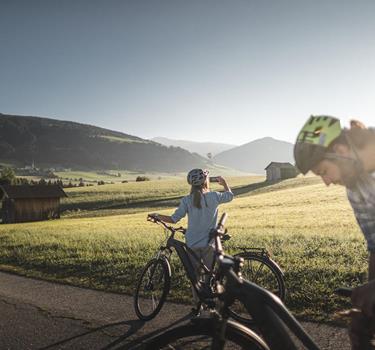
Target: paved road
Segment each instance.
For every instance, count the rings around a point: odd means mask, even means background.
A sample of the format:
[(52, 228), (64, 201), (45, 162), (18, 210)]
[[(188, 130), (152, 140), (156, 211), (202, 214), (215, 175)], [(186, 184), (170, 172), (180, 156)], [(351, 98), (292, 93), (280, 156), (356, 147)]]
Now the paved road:
[[(183, 323), (188, 320), (190, 306), (169, 303), (164, 307), (160, 315), (152, 321), (145, 323), (138, 320), (134, 313), (131, 297), (112, 293), (107, 293), (41, 281), (0, 272), (0, 350), (7, 349), (21, 350), (26, 349), (88, 349), (92, 350), (117, 349), (132, 349), (150, 336), (176, 324)], [(324, 349), (341, 350), (349, 349), (346, 330), (319, 324), (309, 323), (302, 324)]]

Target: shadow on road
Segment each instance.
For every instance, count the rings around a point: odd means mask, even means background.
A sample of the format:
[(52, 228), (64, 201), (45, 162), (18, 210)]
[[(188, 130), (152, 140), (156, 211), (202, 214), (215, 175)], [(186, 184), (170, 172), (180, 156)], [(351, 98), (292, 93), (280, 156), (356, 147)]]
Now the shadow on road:
[[(39, 350), (43, 350), (52, 349), (72, 341), (94, 333), (110, 329), (112, 327), (127, 325), (129, 328), (127, 332), (118, 339), (122, 340), (136, 333), (140, 329), (141, 329), (146, 322), (139, 320), (129, 320), (131, 321), (126, 321), (113, 323), (105, 325), (95, 328), (89, 330), (89, 331), (73, 336), (51, 344), (39, 349)], [(109, 345), (103, 349), (110, 349)]]
[[(115, 349), (118, 350), (132, 350), (141, 349), (145, 342), (146, 341), (157, 335), (166, 331), (171, 328), (180, 324), (190, 319), (191, 318), (191, 314), (187, 314), (179, 319), (164, 327), (160, 328), (157, 329), (147, 334), (137, 338), (126, 344), (125, 344)], [(123, 339), (127, 337), (122, 337), (120, 338), (114, 342), (101, 350), (107, 350), (112, 348), (120, 343), (121, 338)]]
[(109, 328), (120, 326), (129, 326), (129, 328), (124, 334), (120, 336), (114, 341), (100, 349), (103, 350), (108, 350), (116, 348), (118, 350), (125, 350), (136, 349), (144, 343), (144, 342), (158, 334), (163, 332), (183, 322), (188, 320), (192, 315), (188, 314), (173, 322), (165, 327), (159, 328), (146, 334), (131, 340), (127, 341), (127, 339), (138, 332), (145, 324), (145, 322), (140, 320), (134, 320), (119, 322), (108, 324), (95, 328), (89, 330), (89, 331), (64, 339), (41, 348), (38, 350), (46, 350), (59, 348), (60, 346), (92, 334), (96, 332), (107, 331), (111, 329)]

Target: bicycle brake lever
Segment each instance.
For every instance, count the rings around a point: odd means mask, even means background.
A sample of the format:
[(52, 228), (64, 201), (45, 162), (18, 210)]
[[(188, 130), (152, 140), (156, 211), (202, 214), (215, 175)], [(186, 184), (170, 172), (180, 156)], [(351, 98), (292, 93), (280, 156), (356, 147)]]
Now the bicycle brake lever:
[(227, 241), (231, 239), (231, 235), (227, 233), (224, 233), (221, 238), (222, 241)]

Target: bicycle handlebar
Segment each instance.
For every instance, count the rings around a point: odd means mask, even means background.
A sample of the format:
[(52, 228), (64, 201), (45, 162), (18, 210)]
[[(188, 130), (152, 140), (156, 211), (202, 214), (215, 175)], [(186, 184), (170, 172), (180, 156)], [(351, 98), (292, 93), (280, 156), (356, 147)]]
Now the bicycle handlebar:
[[(227, 213), (223, 213), (215, 229), (211, 230), (210, 235), (210, 239), (214, 238), (215, 244), (215, 250), (216, 254), (220, 255), (223, 254), (223, 248), (221, 240), (226, 231), (224, 228), (224, 225), (228, 216)], [(230, 238), (229, 234), (228, 237)]]
[(160, 219), (154, 216), (148, 215), (147, 217), (147, 221), (162, 225), (164, 228), (172, 232), (172, 233), (179, 232), (183, 233), (184, 234), (186, 233), (186, 229), (185, 228), (181, 226), (176, 228), (172, 226), (168, 225)]
[(224, 226), (228, 216), (227, 213), (223, 213), (217, 225), (218, 230), (219, 229), (222, 229)]

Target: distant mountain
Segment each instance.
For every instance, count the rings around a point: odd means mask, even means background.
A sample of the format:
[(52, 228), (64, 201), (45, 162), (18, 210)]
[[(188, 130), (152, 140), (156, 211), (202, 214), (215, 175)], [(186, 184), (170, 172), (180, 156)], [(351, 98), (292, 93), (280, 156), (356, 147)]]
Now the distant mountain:
[(196, 153), (204, 157), (207, 157), (207, 153), (211, 153), (213, 156), (224, 151), (237, 147), (236, 145), (226, 144), (222, 143), (206, 142), (197, 142), (185, 140), (178, 140), (161, 137), (156, 137), (151, 139), (151, 140), (167, 146), (171, 146), (180, 147), (189, 151), (189, 152)]
[(130, 135), (89, 125), (72, 122), (37, 117), (5, 115), (0, 113), (0, 161), (21, 166), (29, 165), (34, 161), (37, 167), (62, 167), (76, 169), (124, 169), (138, 171), (150, 171), (173, 172), (187, 171), (193, 167), (206, 167), (208, 160), (198, 155), (177, 147), (167, 147), (155, 142)]
[(274, 139), (270, 137), (265, 137), (223, 152), (215, 156), (212, 160), (216, 163), (243, 171), (253, 173), (264, 174), (264, 169), (271, 161), (280, 162), (289, 162), (294, 164), (293, 153), (293, 144), (287, 142)]

